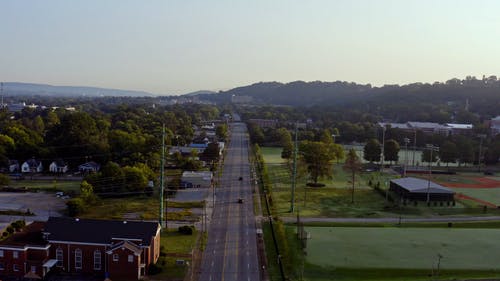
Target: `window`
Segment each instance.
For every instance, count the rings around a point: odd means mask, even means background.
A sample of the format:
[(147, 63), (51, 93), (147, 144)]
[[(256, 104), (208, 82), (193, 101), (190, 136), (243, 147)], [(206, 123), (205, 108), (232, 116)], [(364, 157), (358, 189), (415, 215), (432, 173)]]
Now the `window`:
[(81, 269), (82, 267), (82, 251), (80, 249), (76, 249), (75, 252), (75, 268), (77, 269)]
[(64, 266), (63, 265), (63, 250), (61, 248), (57, 248), (56, 253), (57, 266), (60, 267)]
[(130, 263), (134, 261), (134, 259), (133, 255), (128, 255), (128, 262), (130, 262)]
[(36, 273), (36, 268), (38, 267), (34, 266), (31, 266), (31, 272)]
[(101, 252), (99, 250), (95, 250), (94, 253), (94, 270), (101, 270)]
[(2, 262), (0, 262), (0, 271), (2, 271), (6, 268), (4, 268), (4, 263)]
[(15, 259), (19, 258), (19, 252), (17, 251), (13, 251), (13, 258)]
[(4, 250), (0, 250), (0, 257), (4, 257)]
[(17, 264), (13, 264), (13, 270), (15, 271), (19, 271), (19, 266)]
[(119, 255), (117, 254), (113, 254), (113, 261), (118, 261), (119, 259)]

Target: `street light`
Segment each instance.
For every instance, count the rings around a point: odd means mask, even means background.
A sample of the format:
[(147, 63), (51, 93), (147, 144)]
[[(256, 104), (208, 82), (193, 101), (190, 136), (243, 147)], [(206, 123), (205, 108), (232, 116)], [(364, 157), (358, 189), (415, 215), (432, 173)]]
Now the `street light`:
[(478, 136), (480, 139), (479, 151), (478, 158), (478, 172), (482, 171), (481, 170), (482, 151), (482, 143), (484, 138), (486, 138), (486, 135), (484, 134), (479, 134)]
[(404, 171), (403, 176), (406, 177), (407, 168), (408, 162), (408, 144), (410, 141), (410, 139), (408, 138), (404, 138), (404, 140), (403, 140), (405, 144), (405, 156)]
[(439, 147), (432, 144), (428, 144), (427, 143), (426, 148), (430, 150), (429, 168), (428, 171), (428, 178), (427, 197), (427, 204), (429, 207), (430, 203), (430, 186), (432, 170), (431, 167), (431, 162), (433, 159), (432, 157), (433, 151), (439, 151)]

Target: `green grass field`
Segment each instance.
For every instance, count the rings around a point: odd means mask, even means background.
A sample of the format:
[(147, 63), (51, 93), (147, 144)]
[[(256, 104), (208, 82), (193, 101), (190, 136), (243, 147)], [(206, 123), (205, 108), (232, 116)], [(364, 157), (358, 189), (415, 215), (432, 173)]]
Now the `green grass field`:
[[(500, 272), (500, 245), (496, 242), (500, 233), (500, 229), (440, 228), (350, 227), (305, 227), (312, 237), (307, 243), (307, 252), (305, 270), (306, 280), (329, 280), (315, 277), (323, 275), (318, 270), (323, 271), (335, 280), (370, 280), (369, 276), (376, 272), (373, 277), (382, 278), (381, 272), (391, 272), (395, 280), (418, 280), (437, 268), (438, 256), (441, 254), (440, 267), (443, 272), (442, 276), (460, 276), (464, 272), (475, 272), (480, 276), (488, 276), (494, 272)], [(366, 275), (364, 279), (350, 279), (362, 277), (364, 271)], [(394, 280), (386, 275), (385, 280)], [(309, 274), (313, 278), (306, 278)]]
[(35, 189), (47, 191), (52, 191), (57, 192), (55, 191), (73, 192), (77, 194), (80, 192), (80, 181), (69, 181), (47, 180), (11, 180), (9, 186), (16, 188), (20, 188), (25, 187), (29, 189)]
[(458, 193), (461, 193), (468, 196), (475, 198), (500, 206), (500, 188), (454, 188), (453, 190)]

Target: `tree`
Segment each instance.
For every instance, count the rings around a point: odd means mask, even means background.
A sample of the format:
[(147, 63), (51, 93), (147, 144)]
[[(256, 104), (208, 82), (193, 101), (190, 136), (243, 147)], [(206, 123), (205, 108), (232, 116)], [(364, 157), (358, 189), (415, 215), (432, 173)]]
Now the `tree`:
[(359, 158), (354, 149), (350, 149), (346, 157), (346, 160), (343, 169), (349, 172), (350, 172), (351, 176), (352, 190), (351, 199), (351, 203), (354, 203), (354, 197), (355, 177), (356, 173), (361, 170), (362, 166), (362, 164)]
[(438, 154), (441, 161), (442, 161), (448, 164), (456, 162), (458, 153), (456, 144), (450, 141), (445, 141), (441, 146)]
[(302, 141), (299, 148), (303, 160), (307, 165), (309, 174), (314, 183), (317, 184), (320, 177), (331, 177), (332, 171), (332, 166), (331, 161), (335, 160), (335, 155), (332, 148), (328, 145), (322, 142), (306, 141)]
[(392, 139), (388, 139), (390, 140), (385, 141), (384, 148), (384, 159), (390, 161), (398, 161), (399, 157), (399, 155), (398, 154), (400, 150), (400, 146), (398, 142)]
[(219, 148), (219, 144), (215, 142), (211, 142), (213, 143), (209, 143), (207, 147), (205, 149), (202, 154), (204, 160), (210, 162), (210, 163), (214, 163), (218, 161), (219, 159), (219, 154), (220, 150)]
[[(431, 149), (424, 149), (422, 153), (421, 160), (424, 162), (436, 162), (438, 157), (438, 153), (437, 151), (433, 151)], [(431, 159), (431, 153), (432, 154), (432, 157)]]
[(381, 146), (378, 140), (376, 139), (371, 139), (365, 144), (364, 149), (364, 159), (371, 162), (376, 162), (380, 161), (381, 150)]
[(216, 134), (218, 138), (225, 141), (228, 135), (228, 128), (227, 124), (221, 124), (216, 127)]
[(94, 193), (94, 189), (92, 185), (90, 184), (85, 180), (83, 180), (80, 185), (80, 198), (87, 204), (91, 204), (96, 201), (96, 197)]
[(146, 175), (140, 168), (136, 167), (127, 166), (123, 168), (123, 172), (125, 176), (125, 184), (124, 186), (127, 192), (143, 192), (146, 190), (148, 183), (148, 179)]
[(67, 207), (68, 215), (72, 217), (80, 215), (86, 210), (86, 205), (84, 201), (80, 198), (73, 198), (66, 202)]
[(277, 129), (280, 131), (280, 144), (282, 147), (281, 158), (286, 159), (290, 159), (293, 155), (294, 146), (292, 141), (292, 137), (289, 131), (284, 128)]

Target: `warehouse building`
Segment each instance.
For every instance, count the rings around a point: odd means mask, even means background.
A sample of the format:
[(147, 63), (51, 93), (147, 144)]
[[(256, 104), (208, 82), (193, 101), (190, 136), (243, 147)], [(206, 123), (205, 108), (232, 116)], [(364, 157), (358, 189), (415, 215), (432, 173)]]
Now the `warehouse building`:
[(449, 206), (449, 204), (454, 202), (454, 191), (431, 181), (410, 177), (395, 179), (390, 181), (390, 191), (398, 195), (400, 199), (404, 202), (410, 201), (411, 202), (423, 201), (427, 201), (428, 194), (431, 202), (446, 202)]

